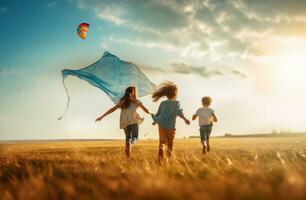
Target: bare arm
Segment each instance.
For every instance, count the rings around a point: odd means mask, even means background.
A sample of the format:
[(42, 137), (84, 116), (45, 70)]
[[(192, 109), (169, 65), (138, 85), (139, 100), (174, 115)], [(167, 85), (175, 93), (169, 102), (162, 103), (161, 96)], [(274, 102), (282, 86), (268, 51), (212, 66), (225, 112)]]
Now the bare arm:
[(112, 113), (119, 108), (119, 106), (117, 103), (115, 106), (111, 108), (107, 111), (101, 116), (96, 119), (96, 122), (100, 121), (101, 119), (108, 115)]
[(184, 120), (184, 122), (188, 125), (190, 125), (190, 121), (185, 117), (181, 108), (180, 109), (180, 104), (178, 101), (177, 105), (176, 109), (177, 107), (177, 112), (178, 114), (177, 115)]
[(216, 115), (213, 113), (212, 112), (213, 122), (217, 122), (218, 121)]
[(161, 103), (158, 108), (158, 110), (156, 114), (153, 114), (152, 112), (151, 116), (153, 120), (152, 126), (153, 125), (155, 125), (156, 124), (155, 119), (160, 115), (161, 111)]
[(190, 123), (190, 121), (185, 117), (183, 113), (182, 113), (178, 116), (183, 119), (188, 126)]
[(142, 104), (139, 105), (140, 107), (145, 113), (150, 114), (151, 114), (147, 108)]

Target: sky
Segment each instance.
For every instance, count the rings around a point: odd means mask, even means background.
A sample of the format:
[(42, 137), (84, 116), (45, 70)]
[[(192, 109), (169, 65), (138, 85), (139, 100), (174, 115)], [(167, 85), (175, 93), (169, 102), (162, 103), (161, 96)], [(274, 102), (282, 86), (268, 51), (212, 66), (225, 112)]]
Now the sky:
[[(302, 132), (306, 130), (305, 116), (306, 88), (306, 1), (298, 0), (202, 0), (171, 0), (167, 1), (157, 0), (93, 0), (89, 1), (81, 0), (30, 0), (26, 1), (0, 0), (0, 24), (2, 28), (0, 35), (1, 40), (0, 51), (0, 140), (45, 139), (124, 139), (123, 131), (119, 129), (119, 110), (98, 123), (94, 122), (97, 117), (112, 106), (112, 102), (102, 91), (75, 77), (70, 77), (65, 80), (71, 99), (70, 109), (62, 120), (56, 120), (63, 113), (67, 101), (61, 74), (62, 69), (77, 69), (88, 66), (103, 56), (104, 51), (108, 51), (124, 60), (137, 64), (155, 85), (167, 80), (175, 82), (179, 88), (178, 98), (186, 116), (190, 118), (201, 105), (201, 97), (210, 95), (213, 100), (212, 106), (219, 120), (214, 126), (212, 135), (259, 133), (267, 133), (273, 130), (280, 131)], [(140, 139), (158, 138), (157, 126), (152, 126), (151, 117), (140, 111), (138, 112), (146, 118), (140, 129)], [(197, 122), (192, 122), (191, 126), (186, 126), (181, 119), (177, 119), (177, 138), (199, 134)], [(77, 25), (83, 22), (90, 23), (90, 29), (86, 40), (80, 39), (76, 33)], [(139, 98), (151, 112), (156, 112), (159, 103), (153, 103), (150, 96)]]

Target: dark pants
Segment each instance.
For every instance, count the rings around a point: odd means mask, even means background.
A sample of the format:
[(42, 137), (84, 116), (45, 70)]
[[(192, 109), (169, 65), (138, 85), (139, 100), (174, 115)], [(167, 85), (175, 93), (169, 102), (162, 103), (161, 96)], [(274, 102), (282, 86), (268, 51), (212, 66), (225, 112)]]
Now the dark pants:
[(124, 127), (124, 131), (126, 136), (126, 142), (128, 142), (134, 138), (134, 139), (138, 139), (138, 136), (139, 128), (138, 124), (131, 124), (133, 125), (128, 125), (125, 129)]
[(206, 141), (209, 145), (209, 139), (212, 129), (212, 125), (204, 125), (206, 126), (201, 126), (200, 129), (200, 133), (201, 141)]

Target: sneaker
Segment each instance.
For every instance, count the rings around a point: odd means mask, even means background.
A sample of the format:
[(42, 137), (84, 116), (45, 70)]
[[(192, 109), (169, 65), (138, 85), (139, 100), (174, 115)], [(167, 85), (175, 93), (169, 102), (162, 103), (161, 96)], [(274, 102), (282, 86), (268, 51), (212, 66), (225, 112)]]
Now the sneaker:
[(133, 138), (130, 140), (130, 144), (135, 144), (137, 142), (137, 138)]

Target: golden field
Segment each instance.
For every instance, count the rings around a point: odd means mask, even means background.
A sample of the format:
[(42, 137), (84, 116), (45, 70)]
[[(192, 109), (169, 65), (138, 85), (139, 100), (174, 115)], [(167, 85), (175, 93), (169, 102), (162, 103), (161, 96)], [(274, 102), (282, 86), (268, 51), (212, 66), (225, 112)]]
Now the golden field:
[(126, 158), (124, 152), (124, 141), (52, 141), (12, 142), (2, 143), (0, 147), (0, 199), (133, 199), (173, 199), (177, 200), (184, 199), (226, 199), (230, 200), (239, 199), (249, 200), (264, 199), (306, 199), (306, 135), (298, 136), (270, 137), (257, 137), (211, 138), (211, 152), (205, 155), (202, 154), (199, 139), (175, 139), (175, 156), (166, 166), (161, 166), (157, 160), (158, 140), (139, 141), (133, 148), (131, 158)]

